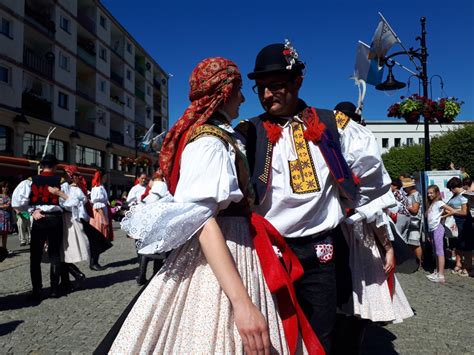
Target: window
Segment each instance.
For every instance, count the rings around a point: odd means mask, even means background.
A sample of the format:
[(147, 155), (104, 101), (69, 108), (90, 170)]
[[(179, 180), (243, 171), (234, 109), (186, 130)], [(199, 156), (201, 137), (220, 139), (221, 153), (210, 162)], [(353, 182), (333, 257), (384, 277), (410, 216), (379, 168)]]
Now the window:
[(106, 28), (106, 18), (102, 15), (100, 15), (100, 26), (104, 28), (105, 30)]
[(130, 42), (128, 42), (126, 43), (126, 47), (127, 53), (128, 51), (131, 55), (132, 51), (132, 46)]
[[(47, 137), (26, 132), (24, 135), (23, 140), (23, 155), (28, 158), (32, 159), (39, 158), (43, 152), (46, 138)], [(55, 155), (59, 161), (65, 161), (66, 153), (65, 147), (66, 147), (65, 142), (58, 140), (50, 138), (48, 146), (47, 153)]]
[(106, 81), (104, 80), (100, 80), (99, 87), (100, 91), (104, 93), (105, 93), (106, 89)]
[(11, 81), (10, 76), (10, 68), (0, 65), (0, 82), (7, 83), (5, 84), (10, 84)]
[(412, 138), (407, 138), (406, 144), (409, 146), (412, 146), (414, 143), (414, 139)]
[(76, 147), (76, 163), (83, 165), (95, 166), (99, 167), (103, 167), (103, 155), (104, 155), (102, 151), (78, 145)]
[(11, 137), (11, 131), (8, 127), (2, 126), (0, 126), (0, 152), (4, 152), (11, 151), (10, 145), (11, 141), (10, 139)]
[(12, 22), (4, 18), (1, 19), (1, 24), (0, 33), (10, 38), (10, 39), (14, 38), (12, 36)]
[(401, 138), (395, 138), (394, 143), (395, 147), (400, 147), (401, 145)]
[(149, 86), (147, 86), (147, 95), (150, 96), (151, 96), (151, 87)]
[(59, 67), (67, 71), (70, 71), (70, 59), (67, 55), (66, 57), (62, 52), (59, 52)]
[(382, 138), (382, 148), (388, 148), (389, 146), (389, 139), (387, 138)]
[(128, 80), (131, 80), (131, 70), (127, 69), (126, 72), (126, 76)]
[(425, 139), (423, 138), (419, 138), (418, 141), (419, 144), (424, 145)]
[(107, 52), (105, 48), (101, 46), (100, 45), (99, 52), (99, 57), (106, 62), (107, 62)]
[(59, 91), (58, 94), (58, 106), (65, 109), (68, 109), (68, 95), (64, 93)]
[(70, 26), (70, 20), (65, 17), (61, 15), (60, 18), (60, 27), (66, 32), (70, 34), (71, 33)]
[(128, 95), (126, 98), (126, 101), (127, 107), (131, 108), (131, 99)]

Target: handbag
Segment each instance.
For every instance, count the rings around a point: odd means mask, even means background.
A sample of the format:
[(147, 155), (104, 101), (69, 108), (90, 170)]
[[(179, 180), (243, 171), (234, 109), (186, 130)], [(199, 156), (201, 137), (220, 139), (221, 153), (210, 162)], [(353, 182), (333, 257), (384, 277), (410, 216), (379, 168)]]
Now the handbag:
[(419, 231), (421, 228), (421, 219), (411, 217), (410, 219), (409, 226), (409, 231)]
[(446, 237), (451, 238), (457, 238), (459, 233), (458, 228), (456, 224), (456, 222), (453, 216), (447, 216), (444, 221), (444, 225), (446, 232)]

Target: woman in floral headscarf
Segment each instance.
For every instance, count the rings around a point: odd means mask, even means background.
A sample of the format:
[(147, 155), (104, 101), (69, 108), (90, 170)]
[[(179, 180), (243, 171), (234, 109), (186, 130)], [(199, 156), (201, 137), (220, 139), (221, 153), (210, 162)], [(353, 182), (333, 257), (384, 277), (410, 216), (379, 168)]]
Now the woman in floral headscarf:
[[(321, 346), (304, 317), (299, 317), (299, 307), (295, 302), (290, 277), (284, 270), (269, 241), (270, 236), (277, 238), (288, 270), (302, 270), (285, 246), (281, 237), (263, 218), (250, 213), (249, 202), (253, 198), (248, 182), (247, 162), (235, 139), (231, 121), (238, 116), (239, 105), (243, 102), (240, 72), (234, 63), (224, 58), (208, 58), (198, 64), (190, 78), (190, 105), (165, 138), (160, 155), (160, 164), (170, 191), (174, 196), (174, 202), (158, 202), (145, 208), (135, 206), (125, 218), (121, 228), (145, 245), (139, 252), (161, 252), (173, 249), (159, 273), (152, 279), (130, 312), (112, 346), (110, 353), (252, 353), (296, 353), (307, 349), (313, 353), (323, 353)], [(190, 225), (198, 227), (190, 232)], [(285, 315), (283, 322), (280, 313)]]

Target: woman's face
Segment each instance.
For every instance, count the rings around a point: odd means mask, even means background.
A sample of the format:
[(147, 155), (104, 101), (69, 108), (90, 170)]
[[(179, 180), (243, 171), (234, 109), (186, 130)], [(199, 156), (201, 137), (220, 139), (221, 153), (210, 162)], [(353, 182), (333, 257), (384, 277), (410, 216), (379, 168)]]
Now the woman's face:
[(435, 189), (430, 188), (427, 193), (428, 197), (429, 200), (433, 200), (436, 196), (436, 194), (434, 190)]
[(226, 103), (224, 103), (221, 107), (221, 109), (227, 113), (231, 119), (234, 119), (238, 117), (239, 113), (239, 108), (241, 104), (245, 101), (245, 98), (241, 91), (241, 83), (239, 82), (240, 83), (235, 83), (231, 95)]
[(2, 194), (6, 195), (7, 193), (8, 195), (8, 186), (4, 186), (1, 188)]

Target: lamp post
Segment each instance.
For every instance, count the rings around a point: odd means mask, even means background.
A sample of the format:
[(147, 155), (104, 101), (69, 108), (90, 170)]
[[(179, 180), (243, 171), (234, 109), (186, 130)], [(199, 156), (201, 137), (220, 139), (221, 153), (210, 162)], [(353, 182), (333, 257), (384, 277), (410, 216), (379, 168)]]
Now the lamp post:
[[(396, 81), (393, 75), (392, 70), (394, 63), (391, 58), (402, 55), (408, 55), (412, 61), (415, 57), (419, 62), (420, 65), (416, 65), (416, 76), (421, 82), (423, 91), (422, 95), (424, 98), (428, 98), (428, 85), (427, 62), (428, 52), (427, 54), (426, 39), (426, 17), (420, 17), (421, 29), (421, 36), (419, 36), (415, 39), (420, 41), (420, 48), (415, 50), (411, 48), (407, 51), (396, 52), (388, 56), (383, 59), (384, 64), (389, 68), (389, 73), (386, 81), (376, 86), (376, 89), (384, 91), (391, 90), (397, 90), (406, 86), (406, 84)], [(424, 142), (425, 152), (424, 171), (428, 171), (431, 170), (430, 152), (429, 121), (427, 117), (424, 117)], [(422, 179), (423, 189), (424, 187), (424, 179)]]

